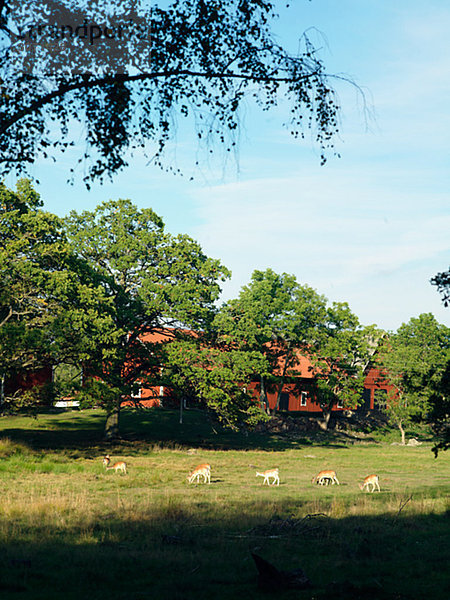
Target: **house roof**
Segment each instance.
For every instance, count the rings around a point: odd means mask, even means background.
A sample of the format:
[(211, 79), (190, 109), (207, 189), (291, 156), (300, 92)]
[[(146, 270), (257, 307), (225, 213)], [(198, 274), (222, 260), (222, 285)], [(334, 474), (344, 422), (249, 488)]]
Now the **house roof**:
[[(286, 368), (286, 376), (301, 377), (301, 378), (312, 379), (314, 378), (314, 373), (317, 369), (313, 365), (310, 359), (298, 350), (295, 350), (295, 361)], [(277, 362), (277, 366), (274, 371), (274, 375), (281, 376), (283, 372), (285, 364), (285, 356), (279, 355)]]
[[(310, 359), (298, 350), (295, 351), (295, 361), (286, 369), (286, 376), (300, 377), (307, 379), (313, 379), (315, 368)], [(143, 342), (153, 343), (166, 343), (175, 339), (176, 332), (181, 330), (162, 327), (140, 337)], [(274, 375), (281, 376), (283, 372), (285, 361), (281, 347), (279, 348), (280, 353), (277, 359), (277, 366), (274, 371)], [(194, 337), (199, 337), (199, 333), (191, 330), (183, 329), (181, 331)], [(265, 345), (272, 350), (277, 350), (275, 342)]]
[(184, 329), (166, 328), (163, 327), (159, 328), (155, 328), (152, 332), (144, 334), (140, 336), (141, 341), (151, 343), (162, 343), (169, 342), (175, 339), (176, 333), (179, 332), (190, 335), (193, 337), (199, 337), (199, 334), (197, 332), (190, 330)]

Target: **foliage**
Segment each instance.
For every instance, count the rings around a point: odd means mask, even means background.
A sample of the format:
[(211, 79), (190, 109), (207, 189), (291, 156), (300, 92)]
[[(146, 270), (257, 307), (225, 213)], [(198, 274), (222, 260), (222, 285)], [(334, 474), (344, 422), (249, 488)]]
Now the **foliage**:
[(69, 397), (78, 392), (82, 386), (82, 368), (73, 364), (61, 363), (56, 365), (53, 371), (53, 381), (55, 389), (55, 398), (62, 398)]
[(357, 318), (345, 303), (335, 303), (327, 308), (327, 299), (308, 286), (298, 284), (294, 275), (284, 274), (280, 275), (268, 268), (266, 271), (254, 271), (250, 284), (243, 287), (238, 298), (227, 302), (220, 310), (214, 322), (215, 327), (224, 340), (242, 349), (263, 353), (268, 362), (268, 370), (259, 372), (260, 388), (260, 403), (263, 408), (267, 406), (267, 389), (273, 384), (277, 390), (276, 410), (278, 409), (283, 386), (288, 377), (298, 378), (298, 366), (301, 355), (307, 356), (313, 364), (315, 387), (314, 391), (320, 402), (324, 416), (322, 427), (327, 428), (333, 407), (340, 403), (345, 407), (355, 408), (361, 397), (364, 380), (364, 370), (373, 351), (376, 338), (379, 334), (374, 327), (361, 327)]
[(284, 273), (280, 275), (268, 268), (266, 271), (254, 271), (250, 283), (242, 288), (238, 297), (226, 303), (219, 312), (214, 322), (219, 338), (241, 349), (253, 352), (261, 352), (266, 358), (266, 363), (261, 362), (261, 366), (266, 365), (265, 369), (258, 371), (260, 383), (260, 403), (262, 407), (268, 407), (266, 390), (269, 378), (278, 388), (278, 405), (284, 381), (291, 371), (295, 372), (299, 357), (299, 352), (307, 350), (317, 339), (320, 326), (325, 313), (325, 299), (307, 285), (301, 285), (297, 283), (295, 276)]
[[(40, 199), (27, 180), (20, 180), (16, 192), (0, 187), (0, 216), (2, 281), (0, 285), (0, 374), (36, 367), (43, 363), (84, 367), (86, 376), (81, 396), (82, 405), (102, 405), (115, 420), (123, 396), (129, 396), (138, 379), (152, 381), (159, 376), (161, 346), (151, 339), (152, 334), (163, 327), (177, 329), (189, 327), (206, 328), (212, 317), (214, 304), (220, 291), (217, 281), (229, 275), (219, 262), (205, 256), (198, 244), (185, 235), (172, 236), (165, 232), (161, 219), (150, 209), (139, 210), (128, 200), (105, 203), (94, 211), (77, 214), (74, 210), (65, 221), (42, 210)], [(38, 400), (35, 393), (20, 397), (21, 406)], [(57, 393), (69, 393), (71, 385), (59, 389)], [(15, 395), (10, 398), (17, 404), (19, 397)], [(117, 434), (117, 421), (111, 433)]]
[(361, 401), (365, 377), (365, 370), (374, 351), (380, 333), (375, 326), (362, 327), (356, 315), (352, 313), (347, 303), (333, 303), (327, 310), (316, 345), (312, 348), (309, 357), (314, 367), (317, 394), (324, 416), (321, 426), (327, 429), (333, 407), (339, 404), (344, 408), (355, 409)]
[[(227, 277), (228, 272), (218, 261), (207, 257), (195, 241), (184, 235), (173, 236), (165, 232), (162, 220), (150, 209), (139, 210), (128, 200), (104, 202), (93, 211), (86, 211), (80, 214), (72, 211), (66, 220), (67, 234), (75, 252), (98, 273), (100, 286), (108, 302), (105, 312), (84, 324), (84, 338), (86, 342), (86, 374), (92, 378), (99, 378), (102, 383), (90, 383), (95, 393), (90, 395), (94, 404), (104, 407), (108, 413), (107, 432), (109, 436), (117, 436), (120, 404), (124, 396), (130, 397), (137, 380), (153, 385), (158, 383), (163, 345), (152, 336), (163, 328), (172, 328), (174, 336), (179, 329), (194, 327), (200, 329), (207, 326), (220, 290), (218, 281)], [(68, 322), (69, 333), (73, 326)]]
[(386, 337), (377, 357), (378, 362), (383, 370), (383, 377), (395, 387), (395, 391), (388, 396), (386, 411), (390, 418), (399, 428), (402, 435), (402, 442), (405, 443), (404, 426), (414, 418), (424, 418), (430, 410), (432, 401), (436, 394), (441, 395), (443, 379), (450, 359), (450, 329), (438, 323), (431, 313), (425, 313), (416, 318), (411, 318), (409, 322), (400, 326), (396, 333)]
[(33, 189), (28, 180), (20, 180), (17, 184), (16, 191), (10, 190), (0, 182), (0, 263), (1, 267), (0, 288), (0, 373), (6, 373), (14, 369), (32, 366), (36, 361), (36, 353), (49, 343), (47, 325), (51, 324), (54, 313), (54, 306), (49, 292), (58, 274), (58, 262), (65, 248), (60, 240), (61, 224), (57, 218), (40, 210), (41, 202), (39, 196)]
[(43, 362), (48, 362), (55, 349), (57, 322), (62, 300), (61, 291), (70, 287), (70, 250), (65, 240), (61, 219), (41, 209), (42, 201), (27, 179), (17, 181), (16, 192), (0, 183), (0, 263), (1, 267), (0, 288), (0, 372), (6, 374), (21, 369), (34, 368)]
[(54, 388), (51, 382), (44, 383), (46, 384), (37, 385), (23, 391), (19, 390), (13, 395), (5, 396), (2, 408), (2, 412), (8, 414), (20, 413), (32, 415), (36, 417), (40, 411), (45, 407), (51, 406), (55, 398)]
[(431, 284), (437, 286), (438, 291), (442, 296), (442, 301), (446, 307), (450, 305), (450, 266), (449, 269), (446, 271), (439, 273), (431, 279)]
[(103, 311), (105, 300), (102, 289), (98, 287), (97, 277), (86, 263), (75, 256), (66, 238), (63, 221), (57, 216), (42, 210), (42, 201), (27, 179), (18, 180), (16, 191), (8, 189), (4, 184), (0, 184), (0, 260), (1, 269), (0, 290), (0, 374), (7, 376), (19, 371), (32, 370), (42, 365), (82, 360), (89, 337), (80, 335), (81, 331)]
[[(78, 161), (86, 164), (85, 182), (110, 176), (124, 168), (136, 148), (144, 149), (157, 165), (165, 167), (164, 152), (176, 135), (179, 119), (186, 120), (202, 148), (209, 153), (216, 142), (228, 152), (233, 152), (237, 142), (242, 107), (251, 99), (264, 111), (288, 102), (286, 126), (294, 137), (303, 137), (305, 129), (313, 127), (323, 163), (336, 135), (338, 108), (329, 75), (307, 35), (301, 36), (302, 46), (297, 55), (292, 55), (279, 45), (271, 28), (275, 16), (274, 3), (268, 0), (172, 0), (165, 8), (146, 1), (114, 0), (104, 5), (97, 3), (47, 2), (0, 0), (0, 30), (3, 42), (0, 52), (0, 175), (13, 171), (23, 173), (38, 159), (52, 158), (74, 145), (80, 130), (85, 132), (85, 149)], [(98, 34), (98, 23), (107, 23), (113, 35)], [(62, 26), (69, 24), (76, 33), (69, 37), (69, 28), (63, 33)], [(122, 29), (126, 35), (114, 35)]]
[(243, 425), (254, 426), (262, 417), (259, 410), (247, 388), (254, 373), (266, 369), (265, 359), (260, 352), (243, 351), (215, 346), (202, 336), (194, 339), (191, 335), (189, 339), (179, 340), (165, 345), (164, 374), (170, 386), (175, 389), (180, 399), (186, 397), (198, 400), (209, 409), (219, 422), (235, 429)]
[(450, 359), (448, 359), (439, 382), (437, 382), (431, 395), (430, 400), (431, 409), (428, 417), (438, 441), (433, 449), (437, 457), (438, 450), (448, 450), (450, 447)]
[[(442, 379), (439, 391), (434, 394), (432, 401), (432, 420), (434, 424), (436, 432), (440, 439), (435, 448), (436, 456), (439, 450), (446, 450), (450, 448), (450, 376), (449, 372), (450, 368), (448, 362), (446, 371)], [(437, 290), (442, 296), (442, 301), (447, 308), (450, 304), (450, 268), (446, 271), (439, 273), (431, 279), (431, 283), (437, 286)]]

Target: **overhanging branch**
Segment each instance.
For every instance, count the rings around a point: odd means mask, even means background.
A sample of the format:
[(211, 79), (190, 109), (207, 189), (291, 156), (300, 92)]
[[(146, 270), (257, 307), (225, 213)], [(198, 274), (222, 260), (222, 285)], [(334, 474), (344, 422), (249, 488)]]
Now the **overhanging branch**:
[[(242, 80), (257, 83), (289, 83), (303, 81), (320, 74), (320, 70), (316, 70), (296, 78), (290, 77), (259, 76), (234, 73), (222, 73), (181, 70), (176, 69), (172, 71), (164, 71), (153, 73), (147, 73), (135, 75), (120, 74), (89, 80), (79, 81), (60, 86), (58, 89), (45, 95), (21, 110), (14, 114), (12, 118), (6, 120), (0, 121), (0, 135), (4, 135), (10, 127), (19, 121), (24, 117), (37, 111), (57, 98), (60, 98), (69, 92), (109, 85), (131, 83), (138, 81), (144, 81), (155, 80), (160, 78), (185, 77), (196, 77), (208, 80), (221, 79)], [(2, 162), (11, 161), (13, 163), (14, 159), (2, 159)]]

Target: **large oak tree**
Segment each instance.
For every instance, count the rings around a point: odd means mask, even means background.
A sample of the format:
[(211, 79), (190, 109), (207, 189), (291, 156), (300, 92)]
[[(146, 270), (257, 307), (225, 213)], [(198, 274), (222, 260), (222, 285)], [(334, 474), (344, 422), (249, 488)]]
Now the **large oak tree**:
[(104, 202), (94, 210), (80, 213), (72, 211), (66, 220), (67, 234), (75, 252), (100, 275), (100, 285), (108, 302), (104, 314), (99, 314), (100, 323), (94, 318), (90, 324), (91, 338), (86, 347), (86, 373), (92, 377), (93, 401), (107, 410), (106, 437), (118, 436), (120, 408), (123, 398), (131, 396), (136, 382), (158, 385), (163, 346), (150, 335), (163, 327), (171, 329), (174, 336), (181, 335), (186, 328), (205, 329), (211, 320), (214, 306), (220, 291), (219, 282), (228, 276), (228, 272), (218, 261), (206, 256), (197, 243), (186, 235), (173, 236), (165, 231), (163, 221), (150, 209), (139, 209), (128, 200)]
[(242, 288), (238, 297), (224, 304), (214, 322), (218, 334), (239, 349), (263, 354), (267, 361), (259, 363), (266, 369), (254, 373), (260, 384), (260, 407), (268, 410), (267, 393), (269, 389), (277, 391), (275, 410), (278, 410), (284, 383), (297, 379), (300, 355), (310, 358), (314, 388), (313, 392), (320, 404), (323, 416), (318, 423), (327, 430), (333, 408), (339, 404), (352, 410), (361, 402), (365, 369), (374, 350), (377, 333), (375, 326), (363, 327), (346, 303), (334, 303), (328, 307), (327, 299), (308, 286), (297, 282), (295, 276), (284, 273), (280, 275), (271, 270), (253, 272), (250, 283)]

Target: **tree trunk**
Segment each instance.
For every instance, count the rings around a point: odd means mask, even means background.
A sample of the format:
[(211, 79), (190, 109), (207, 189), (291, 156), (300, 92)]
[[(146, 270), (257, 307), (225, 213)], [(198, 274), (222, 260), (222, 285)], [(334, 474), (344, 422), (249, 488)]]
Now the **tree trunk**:
[(119, 431), (119, 425), (120, 407), (120, 403), (111, 410), (111, 411), (107, 413), (104, 435), (105, 439), (109, 441), (120, 438)]
[(328, 430), (329, 423), (331, 418), (331, 407), (324, 407), (323, 409), (322, 407), (323, 414), (323, 418), (318, 420), (318, 423), (321, 430), (326, 431)]
[(262, 410), (268, 414), (270, 414), (270, 408), (268, 402), (267, 395), (265, 387), (265, 381), (264, 376), (260, 375), (260, 405)]
[(402, 421), (399, 421), (398, 423), (398, 427), (400, 431), (401, 435), (401, 443), (402, 445), (406, 445), (406, 433), (403, 427)]

